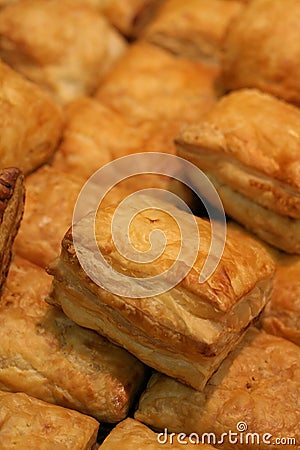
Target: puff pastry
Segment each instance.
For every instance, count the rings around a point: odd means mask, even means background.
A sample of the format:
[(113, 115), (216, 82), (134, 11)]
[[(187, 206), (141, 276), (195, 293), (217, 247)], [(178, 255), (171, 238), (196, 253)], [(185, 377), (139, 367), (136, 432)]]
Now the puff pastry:
[(300, 346), (300, 257), (296, 256), (281, 254), (278, 258), (277, 267), (271, 299), (262, 317), (262, 323), (265, 330), (269, 333), (280, 336), (291, 341)]
[(151, 151), (159, 151), (171, 153), (175, 153), (175, 147), (173, 142), (174, 136), (179, 132), (179, 126), (166, 124), (155, 121), (145, 121), (137, 127), (127, 123), (127, 118), (103, 104), (91, 98), (83, 97), (72, 102), (65, 108), (66, 118), (66, 124), (60, 146), (54, 157), (52, 164), (55, 168), (74, 174), (86, 180), (98, 169), (114, 159), (133, 153)]
[[(299, 136), (300, 113), (297, 108), (273, 97), (255, 90), (240, 90), (223, 97), (203, 122), (186, 128), (177, 139), (178, 154), (194, 163), (208, 175), (215, 185), (222, 200), (227, 213), (267, 242), (290, 253), (300, 253), (300, 184), (299, 171), (300, 165), (299, 154), (300, 134)], [(195, 184), (198, 180), (192, 180)]]
[(298, 0), (253, 0), (247, 5), (237, 20), (233, 21), (229, 28), (224, 44), (223, 71), (223, 82), (225, 89), (236, 89), (246, 87), (254, 87), (294, 103), (300, 106), (300, 69), (298, 63), (300, 56), (300, 48), (299, 44), (300, 36), (299, 22), (300, 18), (300, 5)]
[[(61, 256), (52, 266), (50, 273), (55, 276), (53, 288), (48, 301), (61, 307), (68, 317), (81, 325), (95, 330), (125, 348), (147, 364), (198, 389), (202, 389), (211, 375), (239, 339), (251, 321), (258, 316), (268, 299), (274, 268), (274, 262), (265, 249), (254, 238), (233, 229), (228, 230), (224, 254), (214, 274), (203, 284), (198, 283), (200, 272), (210, 247), (211, 229), (209, 222), (195, 218), (201, 237), (201, 246), (192, 269), (181, 283), (164, 293), (147, 298), (128, 298), (108, 292), (93, 282), (80, 266), (73, 244), (72, 229), (68, 231), (63, 239)], [(126, 212), (136, 219), (131, 223), (130, 240), (142, 253), (149, 247), (148, 237), (158, 227), (167, 237), (165, 251), (154, 262), (144, 265), (123, 256), (116, 249), (111, 232), (111, 223), (116, 206), (108, 206), (99, 212), (96, 221), (96, 240), (103, 255), (116, 270), (133, 277), (157, 275), (167, 270), (178, 258), (181, 237), (177, 224), (165, 212), (167, 204), (161, 203), (161, 210), (153, 209), (153, 200), (146, 196), (136, 201), (134, 206), (128, 204)], [(93, 216), (88, 215), (76, 225), (76, 231), (83, 240), (81, 251), (87, 260), (94, 260), (85, 231), (93, 222)], [(182, 230), (190, 225), (187, 213), (176, 210)], [(116, 236), (124, 234), (124, 223), (117, 223)], [(193, 248), (195, 238), (187, 227), (190, 238), (189, 248)], [(135, 292), (135, 283), (131, 280), (130, 291)], [(166, 210), (175, 212), (169, 204)], [(188, 264), (186, 259), (181, 264)]]
[(0, 61), (0, 167), (8, 167), (15, 166), (19, 168), (26, 174), (32, 171), (48, 160), (57, 145), (62, 129), (62, 116), (60, 110), (50, 98), (41, 89), (25, 79)]
[[(294, 438), (298, 444), (300, 440), (300, 405), (299, 401), (300, 381), (300, 348), (288, 341), (251, 328), (247, 333), (243, 341), (226, 359), (211, 379), (203, 392), (198, 392), (171, 379), (160, 374), (154, 374), (142, 396), (135, 418), (157, 429), (167, 428), (169, 432), (197, 433), (201, 436), (205, 433), (213, 433), (221, 445), (222, 434), (231, 431), (237, 434), (239, 441), (229, 444), (228, 435), (223, 438), (222, 449), (230, 450), (234, 447), (238, 450), (270, 449), (276, 438)], [(246, 440), (245, 436), (247, 432), (259, 434), (260, 440), (258, 445), (257, 438)], [(246, 423), (245, 433), (239, 432), (238, 427), (240, 422)], [(287, 447), (283, 442), (275, 446), (282, 450)], [(263, 443), (263, 436), (266, 433), (270, 434)], [(210, 443), (214, 445), (214, 440), (212, 436)], [(245, 439), (240, 441), (241, 434)]]
[(197, 120), (215, 104), (216, 98), (215, 85), (218, 69), (206, 65), (200, 62), (181, 57), (177, 57), (160, 48), (145, 42), (141, 41), (130, 46), (128, 52), (116, 65), (100, 86), (96, 94), (97, 99), (121, 114), (135, 124), (148, 120), (180, 122), (181, 126), (185, 123)]
[(78, 410), (95, 417), (101, 421), (112, 422), (120, 421), (125, 417), (145, 374), (144, 366), (131, 355), (90, 330), (83, 329), (68, 319), (61, 311), (48, 305), (44, 300), (49, 291), (52, 279), (42, 269), (21, 258), (17, 258), (13, 261), (7, 280), (7, 285), (2, 298), (0, 312), (0, 333), (1, 337), (0, 362), (0, 389), (15, 392), (21, 391), (45, 401)]
[(155, 18), (144, 31), (143, 36), (150, 42), (158, 45), (180, 55), (193, 58), (200, 58), (209, 63), (219, 63), (224, 34), (231, 21), (241, 10), (242, 6), (239, 1), (213, 0), (166, 0), (162, 5)]
[(92, 418), (71, 410), (52, 405), (22, 393), (9, 393), (0, 391), (0, 441), (2, 450), (21, 450), (25, 449), (38, 450), (91, 450), (96, 441), (97, 436), (98, 422)]
[(23, 180), (23, 176), (18, 168), (9, 168), (5, 169), (0, 169), (0, 295), (8, 273), (12, 253), (11, 249), (21, 221), (24, 207), (25, 193)]
[[(165, 437), (158, 435), (141, 423), (131, 418), (128, 418), (117, 425), (105, 440), (100, 447), (100, 450), (115, 450), (120, 447), (124, 450), (132, 450), (133, 448), (139, 450), (157, 450), (163, 448), (167, 450), (180, 450), (183, 444), (185, 449), (193, 449), (195, 448), (194, 444), (188, 442), (187, 438), (185, 444), (179, 443), (183, 436), (173, 436), (171, 443), (165, 443)], [(212, 450), (215, 448), (206, 444), (197, 446), (202, 450)]]
[(19, 1), (0, 11), (0, 57), (15, 69), (53, 94), (57, 101), (66, 102), (85, 94), (91, 94), (98, 85), (101, 78), (124, 52), (126, 48), (126, 44), (123, 38), (95, 9), (81, 3), (67, 1), (53, 0), (40, 1), (36, 0)]

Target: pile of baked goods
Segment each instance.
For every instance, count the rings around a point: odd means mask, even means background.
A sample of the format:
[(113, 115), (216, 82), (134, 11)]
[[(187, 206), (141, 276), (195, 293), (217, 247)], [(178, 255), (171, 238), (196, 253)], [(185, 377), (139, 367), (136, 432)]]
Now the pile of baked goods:
[[(295, 0), (0, 0), (0, 422), (0, 449), (60, 450), (173, 449), (188, 448), (241, 450), (300, 448), (300, 1)], [(177, 156), (199, 168), (216, 189), (227, 216), (226, 242), (214, 271), (205, 281), (199, 277), (212, 248), (213, 228), (190, 189), (150, 166), (148, 172), (125, 179), (110, 189), (96, 213), (85, 215), (72, 224), (73, 211), (83, 186), (97, 170), (129, 154), (162, 154)], [(146, 194), (126, 205), (126, 217), (133, 217), (127, 230), (124, 216), (114, 222), (115, 212), (124, 199), (146, 188), (173, 192), (187, 203), (194, 214), (158, 200)], [(179, 262), (175, 274), (179, 282), (163, 278), (162, 288), (150, 295), (137, 295), (150, 278), (154, 280)], [(185, 165), (184, 179), (206, 205), (210, 199), (201, 182)], [(145, 263), (139, 257), (150, 250), (157, 229), (166, 237), (163, 252)], [(82, 257), (110, 283), (111, 290), (100, 284), (82, 267)], [(130, 258), (115, 242), (115, 236), (127, 237), (138, 257)], [(183, 236), (187, 248), (196, 253), (192, 263), (180, 253)], [(99, 263), (86, 231), (94, 227), (93, 241), (104, 258)], [(197, 247), (190, 227), (191, 217), (200, 239)], [(78, 235), (82, 245), (79, 256), (77, 244)]]

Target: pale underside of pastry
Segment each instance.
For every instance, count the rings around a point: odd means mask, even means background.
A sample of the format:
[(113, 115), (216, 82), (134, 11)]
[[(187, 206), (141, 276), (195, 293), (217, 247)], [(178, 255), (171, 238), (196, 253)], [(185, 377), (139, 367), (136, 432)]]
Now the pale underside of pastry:
[(70, 320), (59, 310), (47, 304), (44, 300), (48, 294), (51, 284), (51, 279), (44, 270), (20, 258), (15, 258), (12, 264), (0, 305), (0, 333), (1, 337), (0, 362), (0, 389), (15, 392), (24, 392), (45, 401), (77, 410), (95, 417), (101, 421), (116, 422), (125, 418), (144, 377), (145, 371), (143, 365), (123, 349), (115, 346), (95, 332), (81, 328)]
[(181, 126), (199, 119), (205, 113), (209, 111), (216, 101), (215, 81), (218, 74), (218, 69), (190, 59), (173, 55), (165, 50), (143, 41), (139, 41), (130, 46), (129, 50), (116, 64), (114, 68), (101, 84), (96, 94), (96, 98), (135, 124), (148, 120), (169, 121), (173, 123), (180, 122)]
[(242, 4), (238, 1), (214, 0), (166, 0), (159, 9), (155, 17), (146, 28), (143, 33), (143, 37), (150, 42), (160, 46), (177, 54), (192, 58), (199, 58), (206, 62), (215, 64), (219, 63), (224, 34), (232, 19), (242, 10)]
[(280, 336), (291, 341), (300, 346), (300, 257), (296, 256), (281, 254), (278, 258), (277, 267), (271, 299), (262, 317), (263, 328), (269, 333)]
[[(134, 297), (139, 283), (136, 277), (150, 277), (167, 271), (179, 256), (180, 271), (189, 263), (179, 253), (181, 241), (178, 228), (175, 221), (162, 210), (152, 209), (153, 201), (148, 197), (144, 197), (126, 209), (133, 214), (134, 220), (130, 229), (130, 240), (139, 251), (145, 252), (150, 244), (146, 238), (157, 228), (167, 235), (167, 244), (161, 256), (146, 265), (125, 257), (115, 249), (114, 239), (124, 235), (123, 223), (118, 223), (112, 239), (111, 223), (115, 210), (115, 205), (102, 209), (96, 218), (96, 239), (101, 252), (115, 271), (132, 277), (123, 296), (108, 291), (99, 286), (88, 277), (80, 265), (75, 252), (71, 228), (63, 239), (61, 256), (50, 269), (55, 278), (52, 292), (48, 301), (61, 307), (71, 319), (83, 326), (94, 329), (125, 348), (147, 364), (201, 390), (209, 378), (239, 339), (252, 320), (258, 316), (268, 299), (275, 265), (265, 249), (254, 239), (245, 233), (228, 230), (226, 244), (222, 259), (213, 275), (203, 284), (199, 283), (199, 276), (210, 247), (211, 231), (209, 222), (195, 218), (201, 234), (201, 246), (196, 251), (196, 260), (192, 269), (180, 283), (163, 293), (148, 298), (129, 298), (126, 290)], [(99, 273), (103, 273), (91, 249), (87, 231), (93, 223), (93, 215), (89, 215), (76, 224), (76, 235), (81, 237), (81, 253)], [(180, 217), (179, 224), (184, 228), (189, 226), (190, 215), (176, 209)], [(195, 246), (195, 237), (191, 231), (187, 245), (190, 252)], [(111, 282), (116, 283), (113, 271)]]
[[(227, 213), (266, 241), (290, 253), (298, 253), (300, 249), (300, 181), (299, 174), (300, 114), (297, 108), (273, 97), (255, 90), (240, 90), (225, 96), (207, 116), (203, 122), (186, 128), (177, 139), (178, 154), (194, 163), (214, 181)], [(197, 179), (191, 181), (197, 184)]]
[(300, 16), (300, 5), (298, 0), (253, 0), (247, 5), (238, 18), (231, 23), (224, 43), (223, 62), (223, 72), (222, 76), (224, 88), (230, 90), (248, 87), (256, 88), (298, 105), (300, 104), (300, 71), (298, 62), (300, 58), (300, 48), (299, 44), (300, 34), (299, 24)]
[[(203, 392), (198, 392), (171, 379), (160, 374), (153, 375), (144, 394), (142, 395), (138, 409), (135, 414), (135, 418), (158, 430), (167, 428), (169, 432), (197, 433), (201, 436), (205, 433), (214, 433), (216, 440), (211, 436), (210, 444), (221, 444), (222, 434), (231, 431), (239, 438), (233, 445), (238, 450), (254, 450), (258, 448), (266, 450), (275, 443), (275, 438), (294, 438), (293, 448), (297, 448), (295, 442), (300, 443), (300, 405), (299, 401), (300, 379), (300, 351), (299, 347), (284, 339), (251, 328), (241, 343), (226, 359), (211, 379)], [(233, 446), (226, 435), (220, 448), (232, 450)], [(248, 432), (258, 434), (260, 439), (259, 444), (256, 436), (245, 439)], [(237, 427), (240, 422), (246, 425), (242, 434)], [(287, 448), (283, 442), (275, 446), (281, 449)], [(262, 441), (264, 434), (267, 442)], [(240, 443), (240, 434), (244, 440)]]
[(25, 193), (22, 173), (16, 168), (8, 168), (6, 169), (0, 169), (0, 292), (1, 294), (7, 275), (11, 260), (13, 243), (19, 228), (23, 213), (25, 197)]
[[(180, 450), (184, 444), (184, 449), (194, 449), (195, 445), (192, 442), (194, 441), (189, 442), (188, 437), (178, 435), (165, 437), (165, 435), (160, 436), (147, 427), (143, 424), (131, 418), (128, 418), (117, 425), (105, 440), (100, 447), (100, 450), (115, 450), (121, 448), (124, 450), (130, 450), (134, 449), (139, 450), (157, 450), (161, 448), (168, 450)], [(201, 450), (212, 450), (215, 448), (209, 445), (201, 444), (196, 447)]]
[(98, 426), (98, 422), (94, 419), (72, 410), (49, 404), (27, 395), (23, 393), (9, 393), (0, 391), (0, 441), (2, 450), (21, 450), (25, 449), (36, 450), (92, 450), (93, 446), (96, 442)]
[(124, 39), (106, 20), (99, 12), (85, 4), (69, 1), (50, 0), (46, 1), (31, 0), (17, 2), (0, 11), (0, 57), (15, 69), (50, 92), (57, 101), (64, 103), (84, 94), (90, 95), (99, 84), (100, 80), (111, 68), (119, 57), (125, 52), (127, 45)]
[(61, 111), (47, 94), (43, 92), (40, 88), (24, 78), (5, 64), (0, 61), (0, 167), (10, 167), (14, 166), (19, 168), (26, 174), (34, 170), (48, 160), (56, 147), (62, 130), (62, 120)]

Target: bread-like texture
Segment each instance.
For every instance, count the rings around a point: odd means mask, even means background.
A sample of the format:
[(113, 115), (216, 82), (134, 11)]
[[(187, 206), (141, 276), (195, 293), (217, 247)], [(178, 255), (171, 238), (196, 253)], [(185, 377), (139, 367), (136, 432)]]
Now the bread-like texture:
[(82, 180), (65, 172), (58, 171), (48, 166), (44, 166), (34, 173), (27, 177), (25, 182), (26, 190), (26, 200), (23, 219), (18, 235), (15, 242), (15, 251), (21, 256), (42, 267), (45, 267), (59, 255), (61, 240), (72, 222), (73, 211), (77, 198), (82, 186)]
[(98, 85), (102, 77), (109, 71), (116, 61), (125, 51), (127, 46), (124, 39), (106, 20), (99, 12), (85, 4), (64, 0), (47, 0), (43, 1), (35, 0), (27, 0), (18, 2), (0, 11), (0, 57), (15, 69), (50, 92), (58, 102), (65, 103), (81, 95), (91, 94)]
[(152, 151), (158, 151), (170, 153), (175, 153), (175, 147), (173, 142), (174, 136), (180, 131), (180, 124), (172, 124), (155, 121), (144, 121), (137, 127), (127, 122), (127, 118), (107, 106), (92, 98), (83, 97), (68, 104), (65, 109), (66, 121), (61, 143), (51, 165), (56, 168), (74, 174), (86, 180), (97, 170), (113, 160), (134, 153)]
[(26, 174), (34, 170), (48, 160), (55, 149), (58, 143), (61, 134), (63, 122), (61, 110), (46, 93), (37, 86), (30, 82), (14, 71), (8, 66), (0, 61), (0, 114), (1, 118), (0, 125), (0, 168), (16, 166)]
[[(239, 440), (234, 443), (236, 450), (255, 450), (259, 448), (266, 450), (274, 443), (276, 438), (295, 438), (296, 444), (300, 443), (300, 401), (299, 397), (300, 383), (300, 350), (298, 346), (284, 339), (267, 334), (251, 327), (241, 343), (226, 359), (211, 379), (203, 392), (198, 392), (160, 374), (153, 375), (144, 394), (142, 395), (138, 409), (135, 414), (135, 418), (158, 430), (166, 428), (171, 432), (197, 433), (201, 436), (205, 433), (214, 433), (219, 441), (222, 434), (231, 431), (237, 434)], [(226, 435), (220, 448), (226, 450), (232, 450), (233, 446)], [(260, 435), (259, 446), (256, 438), (252, 441), (251, 436), (246, 442), (246, 433), (256, 433)], [(246, 423), (246, 431), (240, 433), (236, 426), (241, 422)], [(275, 446), (282, 450), (286, 448), (283, 441)], [(271, 443), (263, 442), (263, 436), (266, 432), (270, 435), (266, 437)], [(240, 434), (245, 439), (240, 443)], [(291, 448), (298, 448), (297, 444)], [(213, 439), (209, 442), (214, 445)]]
[(5, 169), (0, 169), (0, 294), (2, 292), (9, 268), (11, 260), (13, 243), (19, 228), (23, 214), (25, 198), (25, 192), (23, 179), (23, 175), (18, 168), (9, 168)]
[[(166, 450), (180, 450), (184, 444), (184, 448), (189, 450), (195, 448), (194, 444), (188, 441), (188, 437), (178, 436), (172, 436), (166, 444), (165, 440), (165, 436), (161, 436), (161, 437), (143, 424), (131, 418), (127, 418), (127, 419), (118, 424), (111, 432), (100, 447), (100, 450), (114, 450), (121, 448), (124, 450), (132, 450), (133, 448), (137, 450), (157, 450), (163, 448)], [(216, 447), (204, 444), (200, 444), (196, 447), (202, 450), (212, 450)]]
[(221, 52), (224, 36), (227, 28), (234, 17), (239, 14), (243, 7), (239, 1), (215, 0), (166, 0), (159, 9), (155, 17), (146, 28), (143, 33), (143, 37), (148, 41), (152, 43), (160, 46), (177, 54), (192, 58), (198, 58), (208, 63), (217, 64), (220, 62)]
[[(300, 122), (300, 112), (297, 108), (268, 94), (262, 93), (254, 89), (245, 89), (233, 92), (223, 97), (203, 121), (185, 128), (176, 139), (178, 155), (190, 160), (208, 175), (216, 186), (228, 214), (267, 242), (290, 253), (300, 253), (300, 163), (299, 154), (300, 136), (299, 132)], [(197, 179), (191, 181), (197, 184)]]
[[(260, 243), (246, 233), (232, 229), (228, 229), (225, 249), (221, 260), (215, 271), (205, 283), (199, 283), (199, 276), (210, 247), (211, 229), (209, 222), (195, 217), (201, 238), (200, 250), (196, 250), (197, 257), (192, 269), (178, 285), (161, 294), (141, 299), (113, 294), (94, 283), (86, 274), (80, 265), (75, 251), (71, 228), (63, 239), (61, 256), (49, 270), (55, 277), (53, 288), (48, 301), (61, 307), (67, 315), (78, 324), (95, 330), (127, 349), (145, 363), (198, 389), (202, 389), (210, 376), (240, 338), (253, 319), (258, 316), (268, 300), (275, 267), (273, 260)], [(157, 228), (166, 235), (167, 243), (162, 255), (147, 265), (128, 259), (119, 253), (114, 244), (114, 239), (124, 234), (123, 223), (118, 223), (112, 239), (111, 226), (115, 205), (105, 208), (97, 215), (95, 233), (101, 253), (115, 270), (133, 278), (128, 287), (134, 296), (135, 288), (134, 278), (154, 276), (166, 271), (174, 263), (179, 254), (181, 238), (177, 224), (165, 211), (167, 206), (162, 204), (162, 210), (152, 209), (153, 202), (145, 197), (125, 210), (134, 218), (130, 227), (130, 238), (135, 248), (142, 252), (147, 251), (149, 244), (147, 237)], [(76, 224), (76, 232), (82, 240), (81, 253), (87, 261), (93, 262), (98, 271), (102, 271), (89, 246), (87, 231), (93, 223), (93, 216), (88, 216)], [(187, 214), (177, 210), (181, 231), (190, 225)], [(190, 233), (190, 243), (184, 243), (192, 250), (195, 237)], [(182, 258), (182, 267), (189, 262)], [(175, 212), (168, 204), (167, 211)]]
[(0, 389), (15, 392), (23, 392), (48, 402), (78, 410), (106, 422), (116, 422), (125, 418), (143, 379), (145, 372), (143, 365), (123, 349), (117, 347), (92, 331), (81, 328), (70, 320), (59, 310), (47, 304), (44, 299), (48, 295), (51, 284), (51, 277), (42, 269), (21, 258), (16, 257), (12, 263), (0, 306), (0, 331), (1, 339), (0, 362)]
[(282, 337), (291, 341), (300, 346), (300, 256), (286, 255), (282, 253), (278, 256), (277, 267), (271, 299), (266, 309), (263, 314), (262, 319), (263, 328), (269, 333)]
[(181, 126), (199, 119), (205, 113), (209, 111), (216, 101), (215, 81), (218, 74), (218, 69), (190, 59), (173, 55), (165, 50), (143, 41), (139, 41), (131, 46), (126, 54), (119, 61), (101, 84), (96, 94), (96, 98), (122, 115), (136, 125), (146, 120), (169, 121), (173, 123), (180, 122)]
[(300, 31), (299, 27), (300, 13), (300, 5), (298, 0), (252, 0), (245, 8), (240, 16), (231, 23), (224, 43), (223, 72), (222, 76), (224, 88), (229, 90), (247, 87), (253, 87), (272, 94), (300, 106), (300, 70), (298, 62), (300, 58)]
[(9, 393), (0, 391), (0, 441), (2, 450), (20, 450), (24, 449), (39, 450), (91, 450), (96, 441), (99, 424), (96, 420), (72, 410), (64, 408), (44, 402), (23, 393)]

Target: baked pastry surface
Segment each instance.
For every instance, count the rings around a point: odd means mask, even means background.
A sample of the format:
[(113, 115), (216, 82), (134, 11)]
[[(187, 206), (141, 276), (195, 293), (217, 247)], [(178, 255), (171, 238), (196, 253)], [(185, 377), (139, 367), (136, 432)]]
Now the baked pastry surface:
[[(228, 230), (225, 249), (221, 261), (212, 276), (204, 283), (199, 283), (199, 277), (210, 247), (211, 229), (209, 222), (195, 218), (201, 237), (200, 249), (196, 249), (196, 260), (191, 270), (178, 285), (161, 294), (146, 298), (128, 298), (126, 288), (123, 296), (114, 294), (100, 287), (89, 278), (80, 265), (74, 247), (71, 228), (63, 239), (61, 256), (52, 266), (50, 271), (55, 277), (53, 288), (48, 301), (61, 307), (67, 316), (79, 324), (97, 331), (125, 348), (147, 364), (201, 390), (209, 378), (239, 339), (252, 320), (257, 317), (268, 300), (274, 269), (273, 260), (260, 243), (246, 233), (232, 229)], [(180, 250), (182, 229), (190, 224), (187, 213), (176, 210), (181, 228), (179, 232), (176, 222), (165, 213), (166, 205), (162, 203), (162, 211), (152, 208), (153, 202), (148, 196), (128, 207), (126, 212), (135, 218), (130, 233), (131, 242), (141, 252), (145, 252), (149, 245), (147, 237), (158, 227), (167, 237), (166, 246), (161, 256), (146, 265), (129, 259), (120, 254), (115, 247), (114, 237), (124, 235), (124, 223), (119, 223), (112, 238), (111, 225), (116, 206), (112, 206), (102, 209), (96, 219), (96, 239), (101, 252), (115, 270), (132, 277), (127, 288), (133, 297), (139, 282), (135, 277), (149, 277), (166, 271), (175, 262)], [(89, 215), (80, 221), (75, 227), (77, 235), (82, 239), (80, 251), (86, 261), (94, 261), (94, 255), (90, 249), (87, 230), (93, 225), (93, 216)], [(188, 247), (193, 250), (195, 237), (191, 235)], [(102, 266), (97, 266), (97, 273), (102, 273)], [(181, 260), (182, 268), (189, 262)], [(174, 210), (168, 206), (167, 211)]]
[(2, 292), (9, 268), (11, 260), (13, 243), (19, 228), (23, 213), (24, 208), (25, 194), (23, 179), (23, 176), (19, 169), (15, 168), (8, 168), (6, 169), (0, 169), (0, 293)]
[(108, 72), (115, 62), (125, 51), (127, 46), (122, 36), (101, 16), (99, 12), (85, 4), (71, 1), (47, 0), (48, 1), (29, 0), (17, 2), (0, 11), (0, 57), (15, 69), (50, 92), (56, 100), (63, 103), (85, 94), (90, 95), (98, 85), (104, 74)]
[[(166, 436), (160, 436), (141, 423), (131, 418), (128, 418), (117, 425), (105, 440), (100, 447), (100, 450), (114, 450), (121, 448), (124, 450), (140, 449), (147, 450), (158, 450), (159, 448), (163, 448), (167, 450), (180, 450), (184, 444), (184, 448), (189, 449), (195, 448), (194, 444), (188, 442), (188, 437), (183, 438), (182, 436), (173, 436), (166, 440)], [(214, 450), (213, 446), (202, 444), (196, 446), (202, 450)], [(181, 439), (184, 443), (180, 443)]]
[(9, 393), (0, 391), (0, 441), (2, 450), (21, 450), (25, 449), (38, 450), (92, 450), (93, 446), (96, 442), (98, 426), (98, 422), (94, 419), (72, 410), (53, 405), (47, 403), (22, 393)]
[(277, 263), (277, 267), (271, 299), (262, 317), (263, 328), (269, 333), (280, 336), (291, 341), (300, 346), (300, 257), (296, 256), (280, 254)]
[(240, 90), (227, 95), (220, 100), (215, 108), (206, 116), (204, 121), (186, 128), (177, 139), (178, 154), (194, 163), (208, 175), (214, 183), (223, 202), (227, 213), (266, 241), (291, 253), (300, 253), (300, 185), (299, 170), (300, 166), (299, 153), (300, 136), (298, 131), (300, 124), (300, 114), (297, 108), (273, 97), (255, 90)]
[(215, 0), (166, 0), (159, 9), (154, 19), (144, 31), (143, 36), (150, 42), (167, 49), (177, 54), (192, 58), (199, 58), (209, 63), (219, 63), (224, 34), (232, 19), (242, 10), (242, 6), (239, 1)]
[(143, 379), (145, 372), (143, 365), (123, 349), (115, 346), (94, 332), (82, 328), (72, 322), (59, 310), (47, 304), (44, 299), (50, 291), (51, 279), (44, 270), (20, 258), (15, 258), (11, 266), (6, 285), (0, 304), (0, 336), (1, 341), (0, 358), (0, 389), (15, 392), (23, 392), (48, 402), (75, 409), (95, 417), (101, 421), (116, 422), (125, 418)]
[(237, 19), (231, 23), (224, 44), (223, 71), (223, 84), (225, 88), (230, 90), (248, 87), (256, 88), (274, 95), (300, 106), (300, 71), (298, 62), (300, 58), (300, 48), (299, 44), (300, 36), (299, 22), (300, 18), (300, 6), (298, 0), (252, 0), (245, 8)]
[[(203, 392), (198, 392), (171, 379), (160, 374), (153, 375), (145, 392), (142, 396), (135, 418), (158, 430), (168, 428), (168, 432), (202, 433), (216, 433), (217, 439), (221, 439), (222, 433), (234, 432), (238, 433), (238, 437), (243, 433), (238, 432), (237, 424), (241, 422), (246, 424), (245, 433), (257, 433), (261, 436), (259, 445), (254, 441), (235, 442), (233, 446), (239, 450), (253, 450), (259, 448), (266, 450), (275, 442), (274, 438), (295, 438), (299, 443), (300, 435), (300, 409), (299, 400), (300, 378), (299, 372), (300, 351), (299, 347), (284, 339), (267, 334), (252, 328), (246, 333), (244, 340), (229, 355), (208, 383)], [(225, 436), (224, 442), (221, 447), (227, 450), (232, 450), (232, 445)], [(263, 442), (263, 436), (266, 432), (271, 434), (270, 443)], [(283, 450), (287, 446), (282, 444), (277, 447)]]
[(48, 160), (56, 147), (62, 131), (62, 117), (60, 109), (55, 104), (50, 97), (37, 86), (30, 82), (14, 71), (8, 66), (0, 61), (0, 114), (1, 118), (0, 125), (0, 167), (18, 167), (26, 174), (34, 170)]

